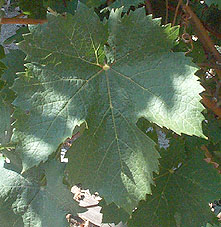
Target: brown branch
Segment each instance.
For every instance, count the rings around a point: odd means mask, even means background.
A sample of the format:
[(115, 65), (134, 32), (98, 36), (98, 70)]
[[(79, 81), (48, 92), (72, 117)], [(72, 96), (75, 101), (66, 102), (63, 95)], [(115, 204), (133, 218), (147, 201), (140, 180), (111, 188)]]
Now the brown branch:
[(0, 23), (1, 24), (42, 24), (47, 22), (47, 19), (40, 19), (24, 18), (1, 18)]
[[(207, 53), (211, 53), (212, 56), (215, 61), (215, 64), (221, 64), (221, 56), (220, 54), (213, 43), (207, 31), (199, 19), (196, 15), (191, 9), (188, 5), (183, 5), (183, 10), (188, 14), (190, 23), (191, 23), (194, 28), (194, 32), (195, 31), (197, 36), (202, 44), (204, 48)], [(216, 72), (219, 78), (221, 79), (221, 70), (217, 69), (216, 68)]]
[(178, 14), (179, 8), (182, 3), (182, 0), (179, 0), (179, 1), (176, 8), (174, 17), (172, 25), (173, 27), (175, 25), (176, 19)]
[(213, 160), (213, 156), (206, 146), (204, 145), (202, 145), (201, 148), (205, 153), (206, 158), (204, 159), (207, 163), (212, 164), (214, 168), (218, 170), (219, 174), (221, 174), (221, 172), (220, 165), (216, 162)]
[(221, 119), (221, 109), (218, 105), (217, 107), (217, 103), (208, 98), (204, 95), (202, 95), (202, 102), (207, 108), (211, 110)]
[(82, 133), (78, 132), (74, 134), (71, 138), (72, 141), (74, 141), (80, 137), (82, 135), (80, 134)]
[(204, 27), (201, 22), (195, 14), (188, 5), (183, 5), (183, 9), (189, 16), (189, 20), (193, 27), (194, 27), (194, 31), (195, 31), (197, 36), (205, 49), (208, 53), (211, 53), (214, 57), (216, 61), (221, 63), (221, 56), (215, 47), (207, 31)]
[(202, 23), (206, 30), (208, 30), (208, 31), (219, 39), (221, 39), (221, 33), (219, 33), (213, 30), (210, 26), (203, 22)]

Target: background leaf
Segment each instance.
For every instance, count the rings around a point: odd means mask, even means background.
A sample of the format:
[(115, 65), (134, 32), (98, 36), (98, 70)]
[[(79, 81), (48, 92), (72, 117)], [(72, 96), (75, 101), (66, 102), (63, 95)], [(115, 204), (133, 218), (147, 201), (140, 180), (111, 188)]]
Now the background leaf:
[(16, 29), (16, 34), (13, 35), (8, 38), (4, 41), (4, 45), (7, 45), (12, 43), (13, 42), (17, 43), (23, 40), (23, 34), (29, 33), (29, 30), (27, 26), (23, 27), (24, 26), (20, 27), (17, 31)]
[(221, 178), (217, 171), (210, 165), (205, 162), (203, 153), (198, 149), (193, 149), (189, 151), (181, 149), (178, 146), (176, 141), (173, 146), (173, 143), (168, 150), (162, 150), (160, 153), (162, 157), (159, 177), (156, 175), (156, 188), (153, 189), (153, 196), (148, 195), (146, 201), (141, 201), (137, 209), (134, 213), (132, 218), (129, 222), (129, 226), (155, 226), (153, 227), (162, 226), (178, 226), (182, 227), (193, 226), (205, 226), (207, 222), (213, 223), (218, 221), (210, 210), (208, 204), (212, 201), (220, 197)]
[(44, 0), (44, 4), (46, 8), (49, 7), (53, 10), (57, 12), (58, 13), (62, 13), (67, 12), (73, 14), (74, 14), (77, 7), (78, 1), (74, 0), (69, 0), (64, 2), (63, 0)]
[[(22, 216), (24, 224), (23, 226), (54, 226), (59, 227), (68, 225), (65, 215), (69, 213), (76, 215), (77, 212), (81, 210), (76, 202), (73, 200), (71, 192), (62, 184), (64, 165), (53, 161), (44, 165), (46, 181), (44, 183), (44, 173), (43, 169), (33, 169), (23, 174), (19, 173), (11, 164), (7, 164), (1, 159), (0, 167), (1, 171), (0, 184), (0, 200), (1, 204), (0, 215), (8, 219), (8, 223), (13, 223), (14, 226), (20, 226), (21, 220), (20, 219), (15, 219), (16, 216)], [(19, 224), (16, 222), (19, 221)]]
[(31, 18), (39, 19), (43, 19), (46, 18), (47, 10), (44, 6), (43, 4), (43, 0), (34, 1), (30, 0), (19, 0), (19, 6), (21, 10)]
[(6, 65), (5, 66), (5, 69), (3, 74), (1, 78), (4, 83), (4, 85), (0, 91), (0, 122), (1, 120), (0, 127), (0, 143), (4, 144), (9, 143), (11, 138), (12, 132), (11, 124), (12, 122), (11, 116), (13, 112), (13, 108), (11, 104), (11, 102), (13, 102), (15, 98), (15, 94), (14, 93), (10, 88), (14, 82), (14, 81), (16, 77), (16, 72), (20, 71), (24, 71), (24, 57), (25, 57), (24, 53), (20, 50), (11, 50), (10, 53), (6, 54), (5, 58), (2, 59), (2, 64)]
[(217, 5), (220, 10), (221, 10), (221, 2), (218, 0), (205, 0), (206, 4), (208, 4), (210, 6), (212, 4)]
[(7, 68), (4, 72), (1, 78), (6, 82), (8, 83), (6, 84), (10, 87), (12, 86), (14, 82), (17, 77), (16, 73), (21, 72), (22, 72), (25, 70), (24, 63), (25, 53), (20, 50), (16, 49), (14, 50), (10, 50), (10, 51), (2, 61), (5, 65)]
[(103, 215), (102, 223), (113, 223), (117, 224), (122, 221), (124, 223), (126, 223), (129, 218), (129, 214), (123, 209), (119, 207), (118, 207), (113, 203), (107, 205), (105, 201), (102, 198), (102, 201), (98, 204), (103, 207), (102, 208), (101, 212)]
[(7, 143), (7, 137), (6, 133), (10, 130), (10, 122), (11, 110), (9, 106), (1, 96), (1, 91), (0, 93), (0, 143), (1, 145)]
[(80, 0), (81, 2), (85, 4), (89, 7), (96, 7), (100, 6), (100, 5), (105, 3), (107, 1), (103, 0)]
[(4, 50), (2, 46), (0, 46), (0, 60), (1, 58), (0, 65), (0, 79), (1, 77), (0, 84), (0, 145), (5, 144), (7, 141), (8, 143), (6, 133), (9, 130), (10, 126), (10, 110), (9, 103), (7, 103), (6, 98), (7, 100), (7, 95), (4, 91), (4, 89), (7, 85), (6, 84), (2, 79), (2, 75), (4, 71), (6, 68), (5, 64), (2, 62), (2, 58), (3, 60), (5, 56)]
[(123, 12), (127, 12), (130, 8), (132, 6), (137, 6), (141, 3), (144, 3), (144, 1), (140, 0), (117, 0), (115, 1), (107, 7), (107, 8), (111, 10), (112, 9), (119, 8), (123, 6)]

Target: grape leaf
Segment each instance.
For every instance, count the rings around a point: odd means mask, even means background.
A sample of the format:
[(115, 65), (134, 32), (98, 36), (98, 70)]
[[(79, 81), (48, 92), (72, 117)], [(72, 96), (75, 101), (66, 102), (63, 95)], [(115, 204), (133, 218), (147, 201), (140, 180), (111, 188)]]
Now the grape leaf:
[(212, 4), (213, 4), (218, 6), (218, 10), (219, 8), (221, 11), (221, 1), (219, 0), (205, 0), (206, 4), (210, 6)]
[(217, 143), (221, 142), (221, 125), (220, 121), (208, 115), (207, 118), (208, 120), (206, 121), (208, 122), (206, 125), (208, 132), (208, 137), (212, 143), (213, 142), (215, 144), (219, 144)]
[(23, 12), (23, 13), (28, 15), (31, 18), (39, 19), (43, 19), (46, 18), (47, 10), (44, 6), (43, 4), (43, 0), (34, 1), (26, 0), (19, 0), (19, 6)]
[(18, 226), (16, 216), (22, 216), (24, 226), (55, 226), (59, 227), (68, 225), (65, 215), (68, 213), (75, 215), (77, 212), (82, 210), (74, 200), (72, 194), (62, 183), (64, 166), (60, 163), (53, 161), (44, 165), (46, 181), (46, 186), (42, 182), (42, 171), (36, 168), (28, 171), (24, 174), (19, 173), (11, 164), (6, 164), (1, 158), (0, 163), (0, 200), (1, 204), (0, 211), (0, 216), (7, 217), (9, 222), (14, 224), (10, 226)]
[(1, 59), (0, 64), (0, 77), (4, 71), (6, 68), (7, 67), (3, 64), (2, 60), (5, 56), (5, 54), (3, 46), (0, 45), (0, 61)]
[[(204, 62), (206, 59), (205, 53), (203, 48), (199, 40), (195, 41), (194, 42), (194, 48), (191, 52), (186, 55), (190, 57), (191, 57), (195, 63)], [(184, 52), (188, 52), (189, 50), (189, 48), (183, 41), (179, 43), (179, 44), (174, 47), (173, 51), (178, 52), (182, 51)]]
[[(131, 220), (129, 222), (129, 227), (144, 226), (165, 227), (169, 226), (192, 227), (205, 226), (207, 222), (214, 223), (215, 217), (210, 210), (208, 204), (215, 199), (219, 198), (220, 194), (221, 180), (220, 176), (214, 168), (203, 160), (204, 158), (203, 152), (199, 150), (192, 150), (188, 155), (181, 150), (177, 148), (176, 143), (168, 149), (160, 152), (162, 157), (159, 176), (156, 176), (156, 188), (153, 189), (153, 196), (147, 195), (147, 201), (141, 201), (133, 215)], [(177, 165), (178, 161), (180, 164)]]
[(85, 4), (89, 7), (99, 7), (100, 5), (105, 3), (107, 1), (103, 0), (81, 0), (79, 1)]
[(24, 62), (25, 54), (20, 50), (16, 49), (14, 50), (10, 50), (10, 51), (2, 61), (5, 65), (7, 68), (4, 72), (1, 78), (2, 80), (6, 81), (8, 86), (10, 87), (13, 85), (14, 81), (17, 76), (16, 73), (19, 72), (23, 72), (25, 68), (24, 66)]
[(49, 7), (55, 11), (59, 13), (62, 13), (67, 12), (73, 14), (74, 14), (75, 10), (76, 10), (78, 1), (75, 0), (65, 1), (65, 4), (63, 0), (44, 0), (44, 4), (46, 8)]
[(10, 128), (10, 109), (8, 105), (5, 101), (1, 96), (2, 96), (1, 91), (0, 94), (0, 144), (6, 144), (4, 143), (8, 142), (5, 135), (5, 132), (9, 130)]
[(221, 227), (221, 224), (217, 225), (215, 224), (211, 225), (210, 223), (207, 223), (206, 227)]
[(153, 124), (152, 124), (144, 118), (140, 118), (137, 122), (137, 127), (149, 137), (157, 144), (158, 142), (158, 136)]
[(144, 1), (140, 0), (117, 0), (115, 1), (107, 7), (107, 8), (111, 10), (112, 9), (119, 8), (123, 6), (123, 11), (126, 12), (130, 9), (131, 6), (137, 6), (141, 3), (144, 3)]
[(9, 142), (11, 137), (11, 114), (13, 110), (11, 104), (15, 98), (15, 94), (14, 93), (9, 87), (13, 84), (16, 77), (16, 72), (20, 71), (24, 71), (24, 57), (25, 57), (24, 53), (20, 50), (11, 50), (6, 56), (6, 57), (2, 59), (2, 63), (5, 65), (5, 69), (3, 74), (1, 78), (4, 82), (4, 86), (3, 87), (0, 91), (0, 144), (4, 144)]
[[(188, 84), (178, 82), (178, 90), (174, 85), (175, 92), (182, 92), (182, 84), (185, 93), (187, 88), (191, 84), (197, 84), (196, 77), (193, 82), (193, 75), (190, 62), (177, 54), (168, 55), (167, 49), (172, 46), (177, 32), (174, 28), (172, 29), (168, 26), (164, 28), (165, 33), (161, 33), (160, 21), (155, 19), (152, 23), (150, 16), (143, 20), (142, 24), (138, 18), (145, 18), (143, 9), (134, 11), (136, 13), (124, 17), (121, 24), (114, 24), (121, 20), (116, 14), (122, 15), (120, 9), (112, 13), (109, 24), (110, 30), (109, 44), (114, 47), (114, 51), (109, 51), (107, 56), (110, 61), (114, 58), (112, 66), (106, 72), (107, 83), (112, 82), (113, 84), (110, 89), (110, 106), (114, 104), (113, 113), (108, 109), (106, 111), (97, 108), (86, 120), (88, 124), (89, 128), (76, 142), (70, 150), (74, 152), (68, 154), (70, 165), (68, 165), (69, 177), (72, 183), (79, 182), (93, 190), (99, 189), (100, 194), (103, 196), (108, 204), (114, 201), (118, 206), (123, 207), (126, 211), (130, 213), (140, 199), (144, 198), (146, 192), (150, 193), (148, 186), (151, 181), (151, 174), (148, 178), (147, 172), (155, 167), (149, 167), (150, 163), (148, 160), (154, 160), (155, 156), (153, 152), (153, 148), (149, 149), (150, 140), (142, 143), (143, 140), (139, 131), (129, 124), (133, 119), (133, 115), (129, 115), (128, 108), (137, 111), (139, 117), (145, 117), (154, 122), (168, 127), (179, 133), (179, 128), (185, 126), (181, 130), (187, 133), (192, 131), (183, 121), (182, 116), (186, 101), (181, 101), (183, 106), (174, 106), (174, 111), (181, 117), (173, 119), (178, 122), (173, 127), (167, 113), (163, 114), (159, 114), (159, 109), (165, 102), (171, 105), (168, 101), (168, 96), (173, 99), (168, 92), (171, 88), (171, 83), (169, 75), (174, 76), (174, 70), (179, 66), (171, 66), (173, 70), (166, 68), (177, 60), (185, 61), (179, 65), (190, 65), (190, 71), (185, 75), (192, 75)], [(156, 39), (152, 40), (148, 40), (148, 35), (151, 29), (152, 36), (157, 37), (158, 31), (162, 36), (162, 41)], [(150, 48), (151, 44), (155, 55), (148, 48), (146, 55), (140, 53), (139, 49), (145, 50), (146, 45)], [(156, 81), (153, 79), (148, 81), (146, 76), (151, 76), (153, 72), (156, 77)], [(165, 38), (169, 42), (163, 47), (158, 48)], [(182, 81), (183, 76), (171, 79), (174, 83), (177, 79)], [(150, 96), (155, 93), (157, 97), (162, 97), (163, 101)], [(131, 24), (136, 24), (136, 28), (131, 29)], [(109, 111), (114, 119), (111, 125), (112, 120), (109, 116)], [(159, 66), (163, 61), (166, 67)], [(143, 30), (150, 25), (150, 30)], [(136, 36), (143, 33), (145, 37)], [(163, 81), (164, 85), (160, 84), (159, 80)], [(202, 108), (201, 104), (197, 103), (198, 107)], [(153, 104), (151, 104), (151, 98), (153, 98)], [(114, 127), (115, 131), (110, 134)], [(167, 76), (164, 74), (168, 70)], [(186, 95), (181, 95), (181, 99)], [(133, 102), (128, 102), (129, 98)], [(170, 58), (171, 62), (166, 61)], [(152, 53), (156, 59), (153, 58)], [(141, 90), (137, 89), (139, 86)], [(147, 94), (145, 90), (147, 87)], [(144, 108), (148, 105), (147, 109)]]
[(75, 126), (86, 121), (88, 128), (70, 150), (68, 167), (69, 181), (73, 183), (81, 182), (92, 190), (98, 190), (108, 203), (114, 202), (119, 206), (123, 206), (130, 213), (139, 200), (144, 198), (147, 193), (151, 193), (150, 188), (153, 172), (158, 172), (158, 161), (159, 155), (152, 140), (137, 128), (136, 123), (141, 116), (158, 125), (173, 129), (177, 133), (195, 134), (203, 137), (201, 126), (203, 107), (200, 103), (199, 93), (203, 90), (194, 74), (196, 67), (191, 63), (191, 59), (185, 57), (183, 53), (174, 53), (170, 51), (174, 44), (178, 34), (178, 29), (167, 26), (161, 27), (159, 18), (152, 20), (151, 16), (145, 17), (145, 9), (139, 9), (121, 18), (121, 10), (112, 11), (109, 22), (104, 25), (93, 11), (80, 3), (78, 9), (74, 16), (68, 15), (64, 18), (60, 16), (50, 16), (47, 24), (30, 27), (30, 34), (26, 34), (19, 46), (27, 53), (27, 61), (32, 62), (26, 65), (28, 70), (15, 81), (13, 88), (17, 95), (14, 105), (30, 113), (25, 120), (18, 118), (15, 132), (13, 136), (14, 141), (18, 142), (17, 151), (21, 154), (24, 170), (47, 160), (48, 156), (57, 149), (58, 145), (70, 136)]
[[(24, 110), (30, 111), (30, 118), (27, 118), (26, 124), (22, 125), (18, 121), (17, 125), (18, 131), (14, 135), (14, 142), (20, 140), (22, 145), (17, 148), (23, 152), (23, 159), (24, 169), (36, 165), (42, 161), (46, 161), (49, 155), (56, 150), (58, 145), (68, 137), (71, 137), (72, 132), (76, 125), (80, 125), (83, 121), (85, 112), (84, 104), (81, 101), (81, 96), (78, 96), (77, 90), (81, 87), (86, 85), (84, 76), (89, 77), (96, 74), (102, 70), (96, 65), (88, 63), (83, 58), (91, 57), (91, 61), (95, 60), (91, 36), (96, 40), (97, 44), (103, 45), (106, 42), (107, 32), (105, 28), (100, 22), (97, 16), (93, 12), (92, 8), (89, 13), (86, 9), (82, 8), (78, 12), (74, 17), (68, 15), (66, 20), (59, 16), (49, 18), (49, 23), (42, 26), (31, 27), (32, 34), (24, 36), (26, 40), (20, 44), (24, 50), (29, 52), (27, 60), (40, 62), (42, 53), (46, 58), (42, 59), (47, 64), (47, 68), (43, 67), (44, 76), (42, 77), (43, 81), (39, 81), (36, 76), (41, 71), (37, 70), (40, 65), (31, 64), (27, 65), (28, 69), (15, 83), (14, 88), (18, 93), (18, 97), (14, 103)], [(62, 56), (58, 63), (62, 60), (64, 67), (58, 64), (54, 67), (53, 53), (51, 58), (49, 52), (54, 52), (54, 48), (60, 48), (57, 56)], [(57, 37), (56, 42), (56, 46), (52, 47), (50, 43), (52, 41), (47, 29), (51, 29), (50, 33), (53, 37)], [(58, 89), (53, 96), (50, 92), (51, 86)], [(68, 38), (73, 35), (77, 42), (71, 43)], [(72, 102), (70, 108), (68, 102), (72, 101), (72, 97), (76, 93), (77, 98)], [(30, 44), (27, 39), (31, 38), (33, 35), (37, 37)], [(77, 20), (76, 28), (71, 28), (72, 24)], [(82, 47), (79, 51), (74, 47), (77, 44)], [(82, 30), (81, 32), (74, 34), (72, 29), (76, 29), (74, 32)], [(45, 105), (42, 102), (43, 95), (45, 98)], [(36, 156), (32, 159), (31, 154), (36, 153)], [(75, 109), (75, 106), (79, 106), (82, 110)], [(77, 57), (76, 54), (80, 54), (84, 57)], [(66, 34), (62, 32), (62, 29), (66, 29)], [(42, 38), (47, 42), (41, 42)], [(72, 51), (69, 56), (68, 50)], [(30, 97), (37, 98), (35, 101)], [(43, 36), (38, 36), (41, 32)], [(41, 92), (46, 91), (45, 95)], [(53, 111), (53, 102), (55, 108)], [(44, 107), (44, 111), (42, 108), (42, 103)], [(41, 47), (42, 44), (46, 46)], [(40, 147), (41, 152), (38, 151)], [(84, 30), (85, 34), (82, 33)]]
[[(74, 13), (77, 7), (79, 1), (73, 0), (66, 0), (64, 3), (64, 0), (44, 0), (44, 3), (45, 7), (51, 7), (51, 8), (59, 13), (67, 12), (73, 14), (74, 16)], [(80, 0), (80, 2), (84, 3), (86, 5), (91, 8), (92, 7), (99, 7), (100, 5), (105, 3), (105, 0)]]
[(0, 60), (1, 58), (0, 65), (0, 74), (1, 78), (0, 83), (0, 145), (4, 144), (5, 143), (7, 139), (6, 138), (5, 133), (10, 127), (10, 109), (8, 104), (5, 99), (6, 99), (6, 95), (4, 92), (5, 83), (2, 79), (2, 75), (4, 71), (6, 68), (5, 64), (2, 62), (2, 58), (3, 60), (5, 56), (4, 50), (2, 46), (0, 46)]
[(106, 203), (103, 199), (99, 204), (102, 208), (101, 212), (103, 215), (102, 223), (114, 223), (116, 224), (122, 221), (124, 223), (126, 223), (129, 218), (129, 214), (122, 208), (118, 207), (113, 203), (112, 203), (108, 205)]
[[(160, 20), (156, 19), (152, 21), (150, 16), (145, 18), (143, 9), (137, 9), (133, 15), (123, 18), (121, 23), (119, 17), (121, 10), (112, 12), (109, 24), (112, 31), (109, 38), (109, 42), (113, 49), (112, 53), (108, 53), (108, 57), (111, 61), (113, 57), (117, 59), (114, 65), (114, 72), (132, 83), (131, 89), (136, 89), (136, 86), (141, 87), (142, 92), (135, 95), (133, 99), (134, 103), (139, 103), (136, 107), (137, 112), (140, 111), (138, 116), (147, 118), (148, 120), (157, 124), (171, 129), (179, 134), (182, 132), (190, 135), (194, 134), (198, 136), (203, 136), (202, 131), (201, 122), (203, 118), (202, 114), (200, 113), (203, 109), (202, 105), (199, 103), (200, 97), (198, 94), (203, 90), (197, 81), (197, 77), (192, 74), (197, 70), (191, 62), (189, 58), (185, 58), (182, 53), (171, 53), (170, 49), (174, 44), (178, 34), (178, 31), (176, 27), (171, 28), (169, 25), (160, 28)], [(191, 102), (190, 96), (194, 97), (189, 86), (191, 84), (195, 87), (191, 88), (196, 92), (195, 97), (199, 100), (194, 100), (195, 105)], [(153, 77), (148, 82), (148, 90), (145, 91), (146, 87), (142, 86), (145, 82), (146, 77), (152, 75)], [(189, 123), (187, 120), (186, 115), (192, 116)], [(140, 98), (143, 93), (147, 99)], [(144, 32), (142, 26), (147, 26)], [(133, 61), (136, 67), (132, 66)], [(136, 23), (136, 20), (140, 21), (140, 23)], [(188, 89), (188, 95), (185, 94)], [(199, 114), (196, 119), (196, 113)], [(176, 74), (173, 69), (177, 70)], [(198, 116), (200, 119), (197, 123)], [(135, 32), (139, 32), (139, 36)], [(181, 65), (185, 65), (184, 69)], [(146, 19), (141, 20), (142, 17)], [(187, 103), (191, 105), (186, 106)]]
[(27, 26), (23, 27), (24, 26), (20, 27), (17, 31), (16, 29), (16, 34), (13, 35), (8, 38), (3, 42), (5, 46), (6, 45), (11, 44), (13, 42), (17, 43), (23, 40), (23, 36), (22, 35), (30, 32), (29, 31), (29, 30)]
[(14, 214), (12, 210), (4, 210), (4, 212), (1, 211), (1, 207), (0, 210), (0, 215), (1, 225), (5, 227), (10, 227), (14, 226), (19, 227), (24, 227), (24, 224), (21, 216), (17, 215)]

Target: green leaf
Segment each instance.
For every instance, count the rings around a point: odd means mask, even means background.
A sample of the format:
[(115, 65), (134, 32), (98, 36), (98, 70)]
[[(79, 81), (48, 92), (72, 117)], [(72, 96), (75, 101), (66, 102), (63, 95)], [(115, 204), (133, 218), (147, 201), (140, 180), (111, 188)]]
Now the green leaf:
[(5, 227), (10, 227), (14, 226), (19, 227), (24, 227), (24, 223), (23, 222), (21, 216), (15, 215), (11, 210), (7, 210), (3, 212), (2, 213), (0, 209), (0, 211), (1, 225)]
[(81, 0), (79, 1), (85, 4), (89, 7), (99, 7), (100, 5), (105, 3), (107, 1), (103, 0)]
[(2, 97), (1, 91), (0, 93), (0, 145), (3, 144), (7, 143), (7, 137), (6, 133), (10, 130), (11, 125), (10, 124), (10, 119), (11, 111), (9, 106)]
[(2, 64), (4, 64), (4, 68), (5, 68), (4, 72), (1, 78), (4, 82), (4, 86), (0, 91), (0, 142), (1, 144), (5, 144), (10, 142), (12, 130), (11, 127), (11, 115), (13, 111), (11, 104), (14, 100), (15, 99), (15, 95), (13, 91), (9, 88), (13, 84), (16, 77), (16, 72), (20, 71), (24, 71), (24, 57), (25, 57), (24, 53), (20, 50), (11, 50), (9, 54), (6, 55), (6, 57), (2, 59)]
[(4, 41), (4, 45), (7, 45), (12, 43), (13, 42), (17, 43), (23, 40), (23, 35), (30, 32), (29, 31), (29, 30), (27, 26), (23, 27), (24, 26), (20, 27), (17, 31), (16, 29), (16, 34), (13, 35), (8, 38)]
[(152, 124), (144, 118), (140, 118), (137, 122), (137, 127), (150, 138), (157, 144), (158, 142), (158, 137), (155, 127), (154, 129), (154, 124)]
[(159, 176), (156, 176), (156, 188), (153, 189), (153, 196), (148, 195), (145, 201), (141, 201), (133, 215), (131, 220), (129, 222), (129, 227), (144, 226), (165, 227), (169, 226), (192, 227), (205, 226), (207, 222), (213, 223), (216, 219), (208, 205), (212, 201), (220, 197), (221, 178), (217, 171), (210, 165), (205, 162), (203, 152), (199, 150), (191, 150), (191, 153), (185, 158), (187, 154), (174, 143), (169, 150), (165, 150), (160, 153), (162, 157), (161, 162), (160, 172)]
[[(135, 90), (140, 87), (139, 91), (132, 99), (136, 106), (136, 111), (140, 117), (145, 117), (150, 121), (162, 126), (169, 128), (176, 132), (177, 134), (184, 133), (191, 135), (203, 136), (201, 124), (203, 117), (201, 113), (203, 106), (198, 102), (201, 98), (198, 94), (204, 90), (197, 81), (197, 77), (193, 75), (197, 68), (191, 62), (189, 58), (184, 57), (183, 53), (171, 53), (170, 49), (174, 44), (178, 34), (178, 29), (169, 25), (161, 27), (159, 18), (152, 20), (150, 16), (144, 17), (144, 9), (138, 9), (132, 14), (120, 20), (121, 10), (117, 10), (111, 13), (109, 23), (110, 30), (109, 43), (113, 49), (107, 53), (109, 61), (116, 62), (112, 68), (115, 73), (127, 81), (131, 89)], [(135, 23), (137, 19), (140, 23)], [(187, 114), (191, 118), (187, 119)], [(149, 75), (149, 81), (147, 78)]]
[(212, 116), (207, 116), (208, 122), (206, 125), (208, 132), (208, 136), (212, 143), (217, 144), (221, 142), (221, 125), (220, 121), (216, 119), (211, 117)]
[(45, 7), (49, 7), (55, 11), (59, 13), (62, 13), (67, 12), (73, 14), (74, 14), (77, 7), (78, 1), (75, 0), (65, 1), (65, 4), (63, 0), (44, 0), (44, 3)]
[(115, 1), (107, 7), (107, 8), (111, 10), (112, 9), (119, 8), (123, 6), (123, 12), (127, 12), (130, 8), (132, 6), (137, 6), (141, 3), (144, 3), (144, 1), (140, 0), (117, 0)]
[(99, 204), (102, 208), (101, 212), (103, 215), (102, 222), (105, 223), (114, 223), (116, 224), (122, 221), (124, 223), (126, 223), (129, 218), (129, 214), (123, 209), (119, 207), (118, 207), (113, 203), (112, 203), (108, 205), (106, 203), (103, 199)]
[[(0, 80), (0, 145), (4, 144), (9, 141), (7, 141), (7, 136), (6, 134), (10, 127), (10, 109), (9, 105), (6, 100), (6, 98), (7, 94), (4, 91), (4, 89), (6, 85), (4, 81)], [(6, 68), (5, 64), (2, 61), (3, 58), (3, 61), (5, 56), (4, 49), (1, 45), (0, 47), (0, 60), (1, 58), (0, 65), (0, 76), (2, 80), (2, 75), (4, 71)]]
[(5, 1), (4, 0), (0, 0), (0, 9), (5, 3)]
[(216, 224), (210, 225), (212, 224), (208, 223), (207, 222), (206, 227), (221, 227), (221, 224), (217, 225)]
[(2, 80), (6, 81), (8, 86), (10, 87), (13, 85), (15, 78), (17, 78), (16, 72), (22, 72), (25, 70), (24, 63), (25, 54), (21, 50), (15, 49), (17, 50), (10, 50), (10, 51), (2, 61), (5, 65), (7, 68), (4, 72), (1, 78)]
[[(205, 53), (203, 48), (199, 40), (195, 41), (194, 40), (193, 46), (194, 44), (194, 47), (192, 51), (187, 54), (187, 56), (191, 57), (193, 60), (193, 62), (198, 63), (204, 62), (206, 59)], [(188, 48), (188, 44), (187, 46), (182, 40), (179, 44), (174, 47), (173, 51), (178, 52), (182, 52), (180, 51), (187, 52), (188, 52), (190, 48), (189, 46)]]
[(5, 227), (10, 227), (14, 226), (19, 227), (24, 227), (24, 223), (23, 222), (22, 217), (14, 213), (12, 209), (8, 209), (8, 207), (6, 206), (4, 207), (0, 206), (0, 215), (1, 225)]
[(206, 4), (210, 6), (212, 4), (217, 5), (220, 10), (221, 10), (221, 1), (219, 0), (205, 0)]
[(52, 161), (44, 166), (46, 181), (46, 185), (41, 181), (43, 171), (35, 168), (23, 174), (18, 172), (9, 164), (5, 164), (2, 159), (0, 162), (0, 201), (1, 205), (0, 210), (0, 216), (7, 217), (9, 222), (14, 224), (10, 226), (20, 226), (22, 225), (17, 225), (15, 217), (22, 216), (24, 226), (54, 226), (59, 227), (68, 225), (65, 215), (69, 213), (75, 215), (80, 210), (77, 203), (73, 199), (72, 193), (62, 184), (64, 167), (62, 164)]
[[(66, 20), (61, 16), (49, 18), (49, 23), (42, 26), (30, 27), (32, 34), (25, 36), (26, 41), (20, 44), (24, 50), (28, 52), (27, 61), (43, 62), (48, 66), (42, 68), (42, 75), (39, 65), (31, 64), (27, 65), (27, 72), (16, 81), (13, 89), (17, 91), (18, 97), (14, 103), (24, 110), (30, 112), (30, 116), (24, 125), (17, 123), (18, 132), (14, 134), (14, 142), (21, 141), (21, 146), (17, 146), (23, 156), (23, 162), (24, 170), (38, 164), (42, 161), (46, 161), (49, 155), (56, 150), (59, 144), (72, 135), (72, 132), (76, 125), (80, 125), (84, 121), (85, 109), (84, 104), (77, 92), (80, 87), (87, 87), (86, 79), (98, 74), (102, 69), (96, 65), (96, 60), (94, 53), (94, 47), (103, 46), (107, 38), (107, 32), (91, 8), (89, 13), (83, 6), (74, 17), (68, 14)], [(54, 42), (51, 38), (56, 37), (56, 44), (51, 47), (51, 41)], [(68, 38), (74, 35), (72, 44)], [(50, 27), (52, 37), (46, 30)], [(51, 90), (52, 86), (56, 89), (52, 95)], [(93, 47), (91, 42), (93, 37), (95, 42)], [(37, 154), (33, 159), (30, 154)], [(82, 32), (74, 34), (73, 30)], [(54, 52), (54, 48), (58, 48), (58, 52)], [(77, 50), (75, 45), (82, 47)], [(76, 25), (73, 29), (71, 27), (73, 23)], [(83, 56), (78, 58), (75, 54)], [(30, 44), (28, 39), (33, 39)], [(76, 109), (77, 105), (82, 110)], [(87, 92), (87, 88), (82, 90)], [(61, 32), (64, 28), (65, 33)], [(45, 42), (40, 41), (44, 38)], [(90, 65), (91, 61), (95, 63)], [(58, 63), (62, 60), (62, 64)], [(43, 35), (39, 36), (40, 32)], [(96, 79), (93, 84), (97, 82)], [(101, 49), (98, 54), (103, 50)]]
[(0, 64), (0, 78), (2, 74), (6, 68), (6, 66), (2, 63), (2, 59), (4, 59), (5, 55), (4, 49), (3, 46), (0, 45), (0, 61), (1, 59)]
[[(45, 7), (49, 7), (56, 11), (56, 12), (61, 13), (66, 12), (70, 13), (74, 15), (74, 13), (77, 7), (79, 1), (75, 0), (66, 0), (64, 4), (64, 1), (62, 0), (44, 0), (44, 3)], [(84, 3), (86, 5), (91, 8), (99, 7), (101, 4), (105, 4), (106, 1), (104, 0), (80, 0), (80, 2)]]
[(21, 10), (31, 18), (39, 19), (43, 19), (45, 18), (47, 13), (47, 9), (45, 8), (43, 4), (43, 0), (34, 1), (30, 0), (19, 0), (19, 6)]
[[(27, 61), (32, 62), (26, 65), (28, 70), (17, 79), (13, 87), (17, 94), (14, 104), (25, 111), (29, 110), (29, 116), (23, 120), (24, 116), (18, 117), (14, 140), (18, 144), (17, 151), (21, 154), (24, 170), (47, 160), (48, 156), (57, 149), (58, 145), (71, 135), (75, 127), (86, 121), (88, 128), (71, 149), (67, 170), (69, 174), (69, 181), (75, 184), (79, 182), (92, 190), (98, 190), (105, 199), (108, 204), (113, 202), (130, 212), (140, 200), (145, 198), (146, 193), (151, 193), (150, 187), (153, 173), (158, 171), (158, 161), (159, 155), (152, 140), (137, 128), (136, 123), (140, 117), (144, 117), (150, 121), (173, 130), (178, 133), (194, 134), (203, 137), (201, 126), (203, 107), (200, 103), (199, 93), (203, 90), (194, 74), (196, 67), (191, 63), (191, 59), (185, 57), (183, 53), (172, 53), (171, 49), (177, 39), (178, 29), (168, 25), (161, 28), (159, 19), (152, 20), (151, 16), (145, 17), (145, 9), (139, 9), (121, 18), (121, 10), (112, 11), (109, 22), (104, 25), (95, 13), (80, 3), (75, 16), (69, 15), (65, 18), (58, 16), (50, 16), (47, 24), (29, 27), (31, 33), (24, 36), (24, 41), (20, 43), (20, 47), (27, 53)], [(107, 27), (109, 27), (109, 38)]]

